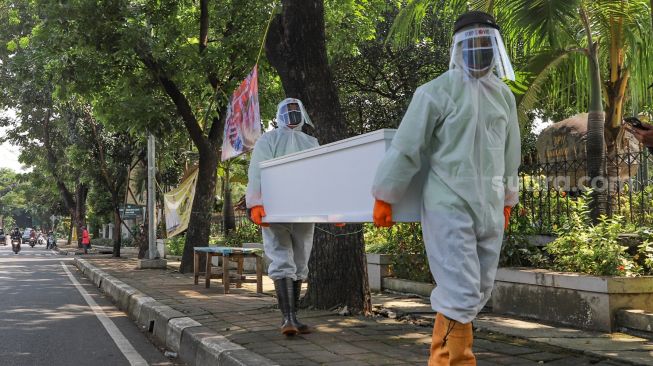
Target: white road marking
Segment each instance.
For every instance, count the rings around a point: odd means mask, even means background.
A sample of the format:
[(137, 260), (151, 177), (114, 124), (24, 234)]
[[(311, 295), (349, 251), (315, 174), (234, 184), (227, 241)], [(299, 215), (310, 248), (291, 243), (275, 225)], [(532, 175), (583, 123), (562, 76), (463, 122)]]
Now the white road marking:
[(144, 358), (140, 355), (117, 327), (108, 317), (102, 309), (81, 285), (68, 269), (62, 261), (61, 264), (69, 278), (86, 301), (115, 343), (120, 350), (132, 366), (147, 366), (148, 364)]

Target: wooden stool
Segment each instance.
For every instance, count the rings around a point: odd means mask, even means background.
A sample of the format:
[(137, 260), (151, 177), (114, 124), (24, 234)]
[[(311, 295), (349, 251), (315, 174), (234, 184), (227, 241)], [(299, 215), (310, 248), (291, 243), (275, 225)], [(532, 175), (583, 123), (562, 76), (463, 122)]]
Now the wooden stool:
[[(229, 271), (229, 262), (237, 262), (237, 275), (233, 280), (237, 288), (241, 288), (243, 283), (257, 283), (257, 293), (262, 293), (262, 279), (263, 267), (262, 258), (260, 255), (261, 250), (253, 248), (212, 247), (196, 247), (194, 250), (194, 283), (198, 285), (200, 273), (199, 267), (201, 255), (205, 253), (206, 261), (205, 280), (205, 288), (210, 288), (210, 280), (213, 276), (212, 269), (212, 256), (221, 257), (222, 279), (225, 294), (229, 294), (230, 283), (232, 282)], [(255, 258), (256, 262), (256, 279), (247, 279), (243, 272), (244, 258)], [(219, 274), (215, 273), (217, 279)]]

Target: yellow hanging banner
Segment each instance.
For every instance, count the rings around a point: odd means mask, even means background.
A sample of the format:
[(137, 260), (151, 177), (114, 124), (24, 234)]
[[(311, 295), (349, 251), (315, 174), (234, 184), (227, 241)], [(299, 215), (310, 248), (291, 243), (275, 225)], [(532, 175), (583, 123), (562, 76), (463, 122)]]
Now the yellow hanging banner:
[(198, 169), (194, 169), (181, 183), (178, 187), (171, 191), (164, 194), (164, 205), (167, 237), (169, 238), (178, 234), (186, 230), (189, 222), (193, 201), (198, 173)]

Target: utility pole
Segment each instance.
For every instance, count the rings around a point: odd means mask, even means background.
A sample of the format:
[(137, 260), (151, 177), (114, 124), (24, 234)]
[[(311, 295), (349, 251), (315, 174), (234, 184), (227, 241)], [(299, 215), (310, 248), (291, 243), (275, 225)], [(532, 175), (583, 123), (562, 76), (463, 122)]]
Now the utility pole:
[(148, 166), (147, 170), (148, 176), (147, 196), (148, 228), (149, 259), (154, 259), (158, 257), (156, 245), (155, 210), (155, 139), (152, 133), (148, 133), (148, 139), (147, 162)]
[(155, 168), (155, 139), (153, 134), (148, 132), (147, 148), (147, 174), (148, 178), (147, 191), (148, 236), (149, 256), (146, 258), (139, 260), (139, 268), (144, 269), (148, 268), (150, 269), (154, 268), (165, 269), (167, 262), (164, 258), (159, 258), (157, 249), (155, 219), (156, 212), (155, 197)]

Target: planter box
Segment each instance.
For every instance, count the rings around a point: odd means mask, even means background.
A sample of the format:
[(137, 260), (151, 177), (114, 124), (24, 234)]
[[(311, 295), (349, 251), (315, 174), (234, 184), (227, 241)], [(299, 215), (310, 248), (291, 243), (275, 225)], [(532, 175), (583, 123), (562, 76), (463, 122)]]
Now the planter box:
[(653, 311), (653, 277), (623, 277), (593, 276), (574, 273), (553, 272), (539, 269), (499, 268), (496, 278), (494, 290), (492, 294), (492, 307), (494, 312), (510, 314), (570, 325), (581, 328), (611, 332), (617, 328), (616, 318), (618, 310), (628, 308)]
[(394, 291), (403, 293), (416, 294), (425, 297), (430, 297), (435, 285), (430, 283), (418, 282), (405, 279), (396, 278), (392, 277), (387, 277), (382, 279), (383, 284), (383, 288)]
[[(371, 222), (374, 200), (371, 194), (371, 189), (376, 170), (391, 142), (396, 130), (384, 129), (270, 160), (260, 163), (263, 201), (266, 211), (265, 222), (286, 222), (345, 223)], [(415, 176), (409, 187), (403, 200), (398, 204), (393, 206), (393, 219), (397, 222), (418, 222), (420, 218), (422, 187), (428, 170), (423, 168), (421, 173)]]
[(391, 260), (392, 256), (388, 254), (366, 254), (367, 262), (367, 270), (369, 286), (370, 290), (375, 291), (382, 291), (383, 287), (383, 278), (388, 277), (392, 275), (389, 266), (391, 264)]

